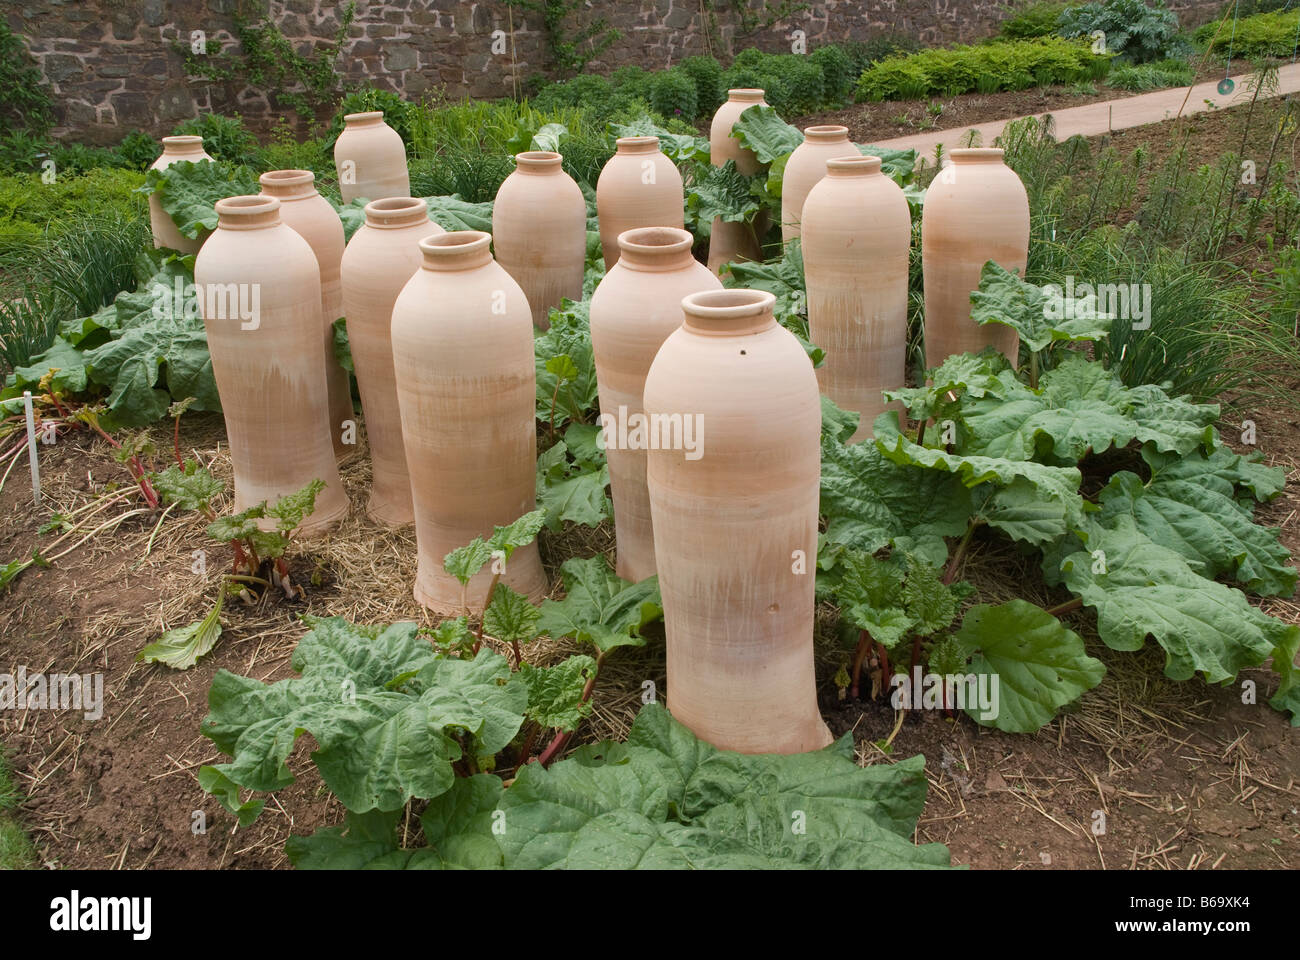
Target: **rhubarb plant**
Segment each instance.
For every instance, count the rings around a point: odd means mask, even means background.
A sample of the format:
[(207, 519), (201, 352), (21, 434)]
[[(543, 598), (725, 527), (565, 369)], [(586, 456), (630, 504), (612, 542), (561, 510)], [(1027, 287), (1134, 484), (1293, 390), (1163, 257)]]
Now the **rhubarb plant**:
[[(1048, 611), (1021, 600), (966, 609), (957, 630), (939, 630), (937, 643), (919, 645), (910, 662), (1000, 676), (1003, 715), (986, 721), (1005, 730), (1034, 730), (1101, 680), (1102, 668), (1058, 617), (1084, 607), (1095, 615), (1096, 634), (1111, 650), (1132, 651), (1152, 640), (1164, 649), (1168, 678), (1223, 683), (1271, 660), (1279, 682), (1270, 703), (1300, 723), (1294, 658), (1300, 645), (1300, 628), (1264, 614), (1246, 595), (1292, 597), (1298, 575), (1276, 531), (1255, 522), (1254, 507), (1281, 492), (1285, 472), (1229, 450), (1215, 430), (1219, 407), (1170, 394), (1158, 383), (1127, 387), (1105, 365), (1069, 344), (1104, 339), (1109, 319), (1076, 302), (1066, 311), (1052, 289), (1035, 287), (991, 263), (971, 304), (977, 320), (1016, 328), (1031, 362), (1019, 371), (994, 351), (950, 357), (926, 374), (927, 385), (888, 392), (916, 422), (913, 429), (893, 410), (876, 419), (872, 441), (849, 446), (854, 417), (823, 401), (822, 511), (827, 520), (819, 560), (823, 592), (837, 597), (843, 622), (866, 632), (880, 661), (915, 628), (899, 594), (911, 576), (903, 566), (925, 562), (955, 584), (977, 539), (1003, 538), (1038, 556), (1045, 581), (1069, 597)], [(895, 566), (888, 579), (864, 557)]]
[[(579, 655), (552, 667), (512, 670), (503, 656), (484, 648), (471, 658), (450, 656), (430, 644), (414, 623), (362, 628), (342, 620), (306, 618), (309, 628), (290, 659), (297, 676), (269, 684), (221, 670), (214, 679), (202, 731), (229, 760), (199, 769), (198, 782), (245, 827), (258, 819), (268, 797), (296, 780), (289, 764), (297, 737), (309, 732), (316, 744), (309, 760), (346, 810), (341, 824), (289, 839), (285, 852), (299, 869), (772, 868), (945, 868), (951, 863), (946, 847), (911, 841), (927, 793), (923, 757), (863, 768), (855, 764), (852, 738), (847, 735), (823, 751), (793, 756), (748, 756), (722, 751), (698, 740), (656, 703), (641, 707), (626, 741), (584, 745), (566, 759), (517, 765), (518, 746), (532, 721), (564, 729), (577, 725), (585, 712), (572, 691), (591, 680), (592, 658)], [(517, 766), (507, 779), (492, 771)]]

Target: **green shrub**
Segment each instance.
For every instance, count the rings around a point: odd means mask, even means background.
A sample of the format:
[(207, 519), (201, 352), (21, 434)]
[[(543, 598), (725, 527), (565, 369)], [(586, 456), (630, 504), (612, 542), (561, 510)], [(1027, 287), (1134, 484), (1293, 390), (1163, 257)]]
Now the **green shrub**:
[(782, 91), (778, 92), (776, 99), (767, 101), (780, 113), (790, 116), (813, 112), (825, 106), (828, 100), (823, 74), (819, 65), (806, 56), (788, 55), (782, 57), (781, 70), (785, 76), (786, 82)]
[(1273, 57), (1281, 58), (1294, 56), (1297, 45), (1297, 34), (1300, 29), (1300, 8), (1289, 12), (1281, 11), (1264, 13), (1241, 19), (1236, 25), (1235, 36), (1229, 23), (1214, 36), (1219, 25), (1217, 21), (1204, 25), (1194, 35), (1198, 42), (1207, 43), (1206, 52), (1216, 55), (1249, 58)]
[(723, 70), (718, 61), (710, 56), (693, 56), (683, 60), (679, 66), (693, 81), (696, 87), (698, 116), (705, 117), (711, 116), (725, 99), (726, 91), (723, 82)]
[(332, 151), (334, 143), (343, 130), (345, 116), (350, 114), (379, 111), (384, 112), (384, 122), (398, 133), (409, 148), (413, 142), (412, 115), (419, 108), (405, 101), (395, 92), (370, 86), (354, 91), (343, 97), (332, 119), (324, 140), (325, 148)]
[(1061, 16), (1059, 33), (1066, 38), (1088, 38), (1097, 30), (1105, 33), (1106, 50), (1132, 62), (1141, 63), (1170, 58), (1186, 53), (1185, 45), (1178, 35), (1179, 27), (1176, 14), (1167, 8), (1164, 0), (1102, 0), (1068, 8)]
[(229, 117), (214, 113), (206, 113), (182, 122), (173, 131), (173, 135), (197, 135), (203, 138), (204, 149), (213, 159), (235, 164), (251, 165), (255, 162), (257, 146), (255, 138), (245, 127), (239, 116)]
[(824, 95), (828, 102), (839, 104), (846, 102), (852, 95), (854, 83), (859, 72), (854, 71), (852, 58), (842, 47), (832, 44), (816, 48), (808, 57), (818, 67), (822, 74)]
[(501, 184), (514, 170), (513, 158), (504, 153), (494, 154), (456, 148), (436, 156), (415, 161), (410, 166), (411, 190), (413, 196), (438, 196), (457, 195), (467, 202), (475, 203), (492, 201)]
[(631, 97), (649, 102), (653, 80), (653, 75), (639, 66), (629, 65), (615, 70), (611, 76), (610, 81), (614, 89), (625, 96)]
[(44, 137), (18, 128), (6, 133), (0, 133), (0, 173), (19, 174), (40, 170), (42, 161), (51, 154), (52, 146)]
[(919, 52), (921, 46), (915, 36), (908, 34), (887, 34), (871, 38), (866, 41), (851, 41), (844, 44), (843, 48), (850, 59), (852, 75), (856, 80), (868, 67), (887, 58)]
[(1195, 70), (1188, 62), (1179, 60), (1167, 60), (1143, 64), (1122, 64), (1112, 68), (1107, 78), (1107, 82), (1110, 86), (1126, 90), (1139, 92), (1186, 85), (1192, 83), (1195, 78)]
[(857, 86), (857, 99), (878, 101), (921, 98), (934, 95), (951, 96), (974, 91), (990, 93), (1002, 90), (1016, 90), (1038, 85), (1074, 83), (1103, 76), (1109, 66), (1109, 55), (1092, 54), (1088, 44), (1059, 38), (1041, 38), (1036, 40), (1007, 41), (979, 45), (925, 50), (909, 56), (891, 57), (864, 71)]
[(21, 37), (13, 33), (5, 21), (0, 20), (0, 128), (25, 129), (37, 135), (44, 135), (54, 123), (53, 104), (48, 87), (39, 69), (33, 61)]
[(129, 169), (142, 170), (147, 169), (161, 154), (161, 144), (147, 133), (138, 130), (128, 133), (115, 149), (122, 161), (122, 165)]
[(699, 114), (697, 89), (694, 81), (690, 75), (678, 68), (654, 73), (650, 86), (650, 105), (657, 112), (665, 116), (673, 116), (688, 120), (696, 118)]
[(76, 143), (67, 144), (55, 143), (52, 150), (52, 156), (55, 161), (58, 174), (80, 174), (99, 168), (119, 168), (127, 165), (118, 152), (100, 147), (94, 147)]
[(1052, 2), (1031, 2), (1001, 24), (1000, 35), (1007, 39), (1027, 39), (1056, 35), (1061, 15), (1066, 9), (1067, 3), (1051, 1)]

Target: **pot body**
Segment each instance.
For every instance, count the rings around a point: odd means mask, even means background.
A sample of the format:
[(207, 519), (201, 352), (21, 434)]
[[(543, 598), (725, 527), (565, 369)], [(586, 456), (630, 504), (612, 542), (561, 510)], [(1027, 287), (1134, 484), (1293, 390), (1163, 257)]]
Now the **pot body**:
[[(321, 348), (319, 267), (308, 242), (280, 220), (278, 200), (256, 196), (231, 198), (217, 202), (219, 224), (199, 253), (194, 269), (215, 380), (221, 398), (234, 471), (234, 512), (294, 493), (316, 478), (326, 483), (299, 532), (302, 537), (319, 533), (346, 514), (348, 505), (330, 440), (327, 385)], [(261, 526), (272, 530), (275, 521), (268, 519)]]
[[(685, 300), (686, 323), (667, 338), (648, 372), (643, 403), (650, 417), (681, 416), (683, 439), (689, 422), (695, 422), (697, 449), (650, 449), (647, 476), (667, 637), (667, 703), (673, 714), (698, 736), (720, 748), (747, 753), (793, 753), (823, 748), (832, 738), (817, 709), (813, 655), (814, 572), (818, 527), (820, 402), (812, 366), (795, 337), (772, 320), (773, 295), (758, 291), (729, 290), (692, 295)], [(757, 304), (758, 309), (707, 328), (694, 325), (693, 308), (711, 303), (733, 313)]]
[(660, 151), (657, 136), (619, 138), (617, 151), (601, 170), (596, 189), (599, 230), (606, 269), (611, 269), (619, 258), (618, 236), (629, 230), (645, 227), (684, 228), (683, 180), (674, 163)]
[(858, 154), (857, 148), (849, 139), (847, 127), (836, 125), (806, 127), (804, 141), (791, 153), (783, 174), (782, 187), (782, 243), (788, 243), (801, 235), (800, 226), (804, 204), (812, 188), (827, 174), (826, 161)]
[(971, 320), (970, 294), (978, 288), (983, 267), (989, 259), (1023, 276), (1027, 263), (1030, 223), (1027, 193), (1018, 176), (1002, 162), (1002, 150), (993, 147), (951, 150), (952, 164), (943, 169), (927, 190), (922, 219), (922, 247), (925, 305), (926, 369), (936, 367), (953, 354), (979, 351), (992, 344), (1015, 365), (1017, 361), (1018, 337), (1013, 329), (995, 324), (981, 326)]
[(622, 234), (625, 252), (596, 288), (591, 300), (590, 327), (614, 509), (617, 546), (616, 572), (622, 578), (636, 583), (656, 573), (654, 541), (646, 476), (647, 449), (636, 438), (636, 430), (644, 415), (643, 392), (647, 373), (664, 340), (683, 324), (682, 298), (698, 291), (723, 289), (719, 279), (691, 256), (692, 236), (683, 229), (645, 228)]
[(341, 261), (342, 303), (364, 416), (372, 467), (372, 483), (366, 511), (371, 518), (386, 525), (399, 526), (414, 522), (410, 477), (408, 473), (396, 384), (391, 330), (394, 304), (405, 285), (418, 272), (423, 258), (418, 243), (427, 237), (445, 232), (429, 219), (425, 202), (408, 198), (391, 198), (366, 205), (367, 221), (349, 241)]
[(830, 160), (830, 174), (813, 186), (802, 211), (802, 245), (807, 285), (810, 339), (826, 352), (825, 362), (816, 372), (822, 391), (843, 409), (857, 411), (861, 418), (853, 442), (871, 437), (874, 418), (886, 409), (901, 407), (884, 403), (880, 392), (905, 386), (908, 315), (908, 282), (912, 216), (902, 190), (880, 171), (880, 159), (871, 157)]
[[(446, 554), (535, 509), (535, 376), (531, 312), (522, 290), (490, 256), (488, 234), (466, 231), (432, 237), (420, 244), (426, 258), (399, 295), (393, 309), (392, 339), (398, 398), (413, 495), (419, 555), (415, 599), (440, 614), (458, 615), (464, 612), (463, 596), (472, 612), (479, 613), (493, 576), (490, 563), (470, 581), (467, 592), (442, 566)], [(537, 602), (546, 594), (547, 584), (535, 541), (514, 551), (500, 581)]]
[[(202, 245), (203, 239), (190, 239), (182, 235), (171, 218), (163, 209), (159, 197), (151, 194), (148, 198), (151, 228), (155, 247), (174, 249), (186, 254), (196, 254)], [(150, 169), (164, 169), (179, 161), (199, 162), (213, 160), (203, 149), (202, 138), (197, 135), (162, 137), (163, 152), (151, 165)]]
[(307, 241), (317, 259), (321, 281), (321, 335), (329, 399), (331, 440), (337, 458), (343, 458), (356, 448), (344, 441), (355, 438), (355, 423), (349, 376), (335, 358), (333, 322), (343, 316), (340, 274), (340, 265), (345, 245), (342, 221), (331, 205), (315, 190), (313, 173), (301, 170), (272, 171), (261, 176), (262, 194), (280, 199), (281, 220)]
[(400, 135), (385, 123), (381, 111), (345, 115), (345, 127), (335, 144), (334, 155), (341, 198), (345, 204), (360, 197), (370, 200), (408, 196), (410, 192), (409, 177), (405, 147)]
[(581, 300), (586, 252), (586, 202), (577, 183), (562, 170), (560, 154), (537, 151), (518, 154), (516, 169), (501, 185), (494, 201), (492, 221), (496, 259), (523, 291), (529, 303), (533, 325), (547, 330), (550, 307), (558, 307), (562, 299)]
[[(728, 99), (716, 111), (710, 126), (710, 161), (715, 166), (722, 167), (729, 160), (735, 161), (738, 172), (752, 176), (761, 169), (762, 165), (753, 151), (743, 147), (731, 130), (743, 111), (754, 105), (766, 105), (761, 89), (736, 89), (728, 91)], [(730, 223), (715, 217), (710, 230), (708, 266), (716, 275), (726, 263), (741, 260), (761, 261), (761, 238), (769, 221), (761, 214), (753, 228), (744, 223)]]

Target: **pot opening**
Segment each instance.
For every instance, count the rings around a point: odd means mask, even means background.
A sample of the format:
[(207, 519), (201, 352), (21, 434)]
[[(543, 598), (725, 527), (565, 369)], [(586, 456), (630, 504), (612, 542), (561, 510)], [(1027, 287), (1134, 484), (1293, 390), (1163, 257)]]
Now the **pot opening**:
[(822, 142), (833, 142), (846, 141), (848, 137), (848, 127), (841, 125), (816, 125), (805, 128), (804, 133), (807, 140)]
[(420, 240), (418, 245), (424, 257), (423, 268), (434, 270), (462, 269), (491, 262), (490, 245), (492, 236), (486, 232), (465, 230), (431, 235)]
[(345, 124), (358, 125), (382, 123), (384, 115), (382, 111), (371, 111), (344, 115)]
[(215, 205), (215, 211), (218, 215), (220, 227), (228, 229), (248, 229), (275, 225), (280, 222), (280, 200), (272, 196), (260, 195), (245, 195), (221, 199)]
[(949, 154), (954, 163), (1002, 163), (1005, 151), (1001, 148), (957, 148), (951, 150)]
[(415, 223), (421, 223), (429, 221), (427, 205), (423, 199), (409, 197), (393, 197), (372, 201), (364, 207), (367, 225), (380, 227), (391, 226), (404, 226)]
[(693, 236), (685, 230), (666, 227), (642, 227), (625, 231), (618, 236), (617, 241), (621, 255), (620, 262), (631, 268), (675, 269), (680, 258), (690, 259), (690, 252), (694, 242)]
[(160, 138), (165, 152), (177, 153), (182, 152), (201, 152), (203, 148), (203, 137), (196, 135), (176, 135)]
[(765, 90), (757, 88), (735, 88), (728, 90), (728, 98), (733, 101), (750, 102), (757, 102), (763, 99), (765, 95)]
[(659, 138), (655, 136), (633, 136), (618, 138), (616, 142), (617, 151), (621, 153), (654, 153), (659, 151)]
[(731, 335), (756, 332), (776, 324), (773, 315), (775, 296), (766, 290), (728, 289), (698, 292), (683, 298), (682, 303), (686, 326), (702, 334)]
[(882, 159), (874, 156), (854, 155), (830, 159), (826, 162), (828, 175), (847, 177), (868, 176), (881, 173)]
[(277, 170), (262, 174), (258, 181), (265, 191), (272, 195), (289, 197), (314, 195), (314, 172), (306, 170)]
[(544, 151), (526, 151), (516, 155), (516, 171), (527, 173), (552, 173), (561, 171), (562, 155), (556, 152)]

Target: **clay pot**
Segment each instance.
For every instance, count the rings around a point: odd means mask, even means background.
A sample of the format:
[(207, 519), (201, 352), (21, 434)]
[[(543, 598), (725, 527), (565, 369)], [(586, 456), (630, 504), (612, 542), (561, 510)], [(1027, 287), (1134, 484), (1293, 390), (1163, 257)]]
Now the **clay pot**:
[(723, 289), (720, 280), (691, 256), (692, 235), (683, 229), (652, 227), (626, 231), (618, 239), (623, 254), (597, 287), (591, 299), (590, 325), (612, 492), (617, 543), (617, 575), (636, 583), (657, 573), (646, 476), (647, 450), (640, 444), (619, 439), (633, 437), (643, 413), (642, 397), (646, 375), (663, 341), (683, 324), (682, 298), (694, 292)]
[(334, 209), (315, 189), (313, 172), (305, 170), (280, 170), (262, 174), (259, 179), (263, 196), (272, 196), (281, 201), (281, 220), (308, 241), (318, 261), (322, 293), (321, 332), (329, 397), (330, 427), (335, 456), (341, 458), (355, 450), (355, 445), (343, 442), (356, 434), (349, 375), (338, 363), (334, 351), (333, 322), (343, 316), (340, 276), (340, 263), (345, 245), (343, 224)]
[(621, 137), (616, 142), (616, 154), (603, 166), (596, 188), (598, 222), (606, 270), (611, 269), (619, 258), (619, 236), (626, 231), (643, 227), (666, 227), (682, 229), (684, 224), (682, 178), (673, 162), (659, 150), (659, 139), (653, 136)]
[(418, 270), (423, 259), (418, 241), (444, 231), (429, 219), (425, 201), (407, 197), (373, 201), (365, 206), (366, 222), (356, 231), (342, 256), (341, 270), (343, 307), (364, 416), (372, 467), (372, 481), (366, 514), (380, 523), (396, 526), (412, 523), (414, 516), (395, 377), (391, 333), (393, 306), (404, 286)]
[(553, 152), (531, 151), (516, 155), (516, 168), (500, 186), (493, 207), (493, 240), (497, 261), (523, 289), (530, 306), (533, 325), (547, 330), (550, 307), (558, 307), (562, 299), (581, 300), (586, 251), (586, 202), (576, 182), (562, 170), (562, 155)]
[(858, 150), (849, 139), (847, 127), (838, 125), (821, 125), (804, 128), (805, 139), (790, 155), (783, 174), (782, 187), (782, 239), (785, 244), (800, 236), (800, 224), (804, 203), (813, 186), (827, 174), (826, 161), (856, 154)]
[(719, 748), (749, 753), (792, 753), (820, 749), (832, 739), (817, 710), (813, 656), (814, 579), (818, 529), (820, 402), (812, 365), (793, 334), (778, 325), (773, 316), (774, 297), (768, 292), (735, 289), (692, 294), (682, 301), (686, 323), (666, 339), (647, 376), (643, 402), (649, 416), (683, 418), (674, 438), (661, 429), (659, 447), (672, 446), (671, 439), (692, 439), (685, 426), (694, 422), (696, 444), (649, 450), (647, 476), (667, 637), (667, 704), (676, 719)]
[[(180, 233), (171, 217), (163, 209), (159, 197), (151, 194), (148, 199), (151, 227), (155, 247), (172, 249), (188, 254), (197, 253), (202, 245), (203, 239), (191, 240)], [(162, 137), (163, 152), (151, 165), (150, 169), (164, 169), (179, 161), (199, 162), (213, 160), (204, 150), (202, 137), (193, 134)]]
[(887, 408), (880, 391), (904, 387), (908, 320), (909, 251), (911, 239), (911, 214), (902, 190), (882, 172), (880, 158), (855, 155), (827, 161), (827, 176), (813, 186), (802, 209), (802, 246), (806, 276), (810, 339), (827, 353), (824, 364), (816, 371), (822, 391), (841, 407), (861, 414), (854, 441), (871, 437), (873, 419)]
[(394, 197), (407, 197), (410, 193), (409, 176), (405, 147), (400, 135), (384, 122), (382, 110), (345, 115), (345, 128), (335, 143), (334, 154), (341, 198), (345, 204), (359, 197), (372, 200)]
[[(733, 126), (745, 109), (758, 104), (765, 105), (763, 89), (741, 89), (728, 90), (728, 99), (716, 111), (710, 127), (710, 159), (713, 166), (723, 167), (727, 160), (734, 160), (740, 173), (751, 176), (763, 168), (754, 152), (742, 146), (732, 132)], [(717, 274), (726, 263), (741, 260), (762, 260), (760, 239), (766, 231), (767, 219), (761, 215), (753, 227), (743, 223), (729, 223), (716, 218), (711, 225), (708, 262), (710, 270)]]
[(978, 288), (983, 266), (989, 259), (1023, 276), (1027, 263), (1030, 220), (1027, 193), (1017, 174), (1003, 163), (1003, 150), (995, 148), (952, 149), (952, 164), (941, 171), (927, 190), (922, 219), (922, 249), (925, 303), (925, 340), (927, 369), (936, 367), (953, 354), (979, 351), (991, 344), (1016, 364), (1018, 351), (1018, 335), (1010, 328), (995, 323), (982, 326), (970, 320), (970, 293)]
[[(392, 340), (397, 390), (414, 502), (419, 559), (414, 594), (417, 602), (445, 616), (481, 612), (493, 575), (490, 564), (471, 580), (467, 593), (442, 565), (447, 553), (534, 509), (536, 456), (534, 350), (529, 307), (522, 290), (490, 255), (491, 236), (473, 230), (432, 235), (419, 242), (423, 263), (401, 292), (393, 309)], [(500, 581), (536, 602), (546, 594), (547, 584), (535, 542), (514, 552)]]
[[(234, 513), (297, 491), (316, 478), (326, 482), (298, 535), (319, 534), (347, 513), (348, 507), (330, 440), (328, 398), (320, 332), (320, 272), (309, 242), (281, 221), (281, 201), (267, 196), (239, 196), (217, 201), (218, 227), (203, 246), (195, 263), (195, 280), (216, 384), (221, 398), (234, 473)], [(272, 530), (276, 521), (268, 518), (261, 526)]]

